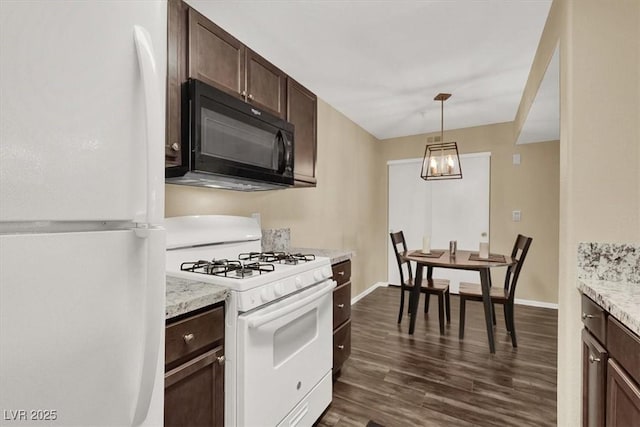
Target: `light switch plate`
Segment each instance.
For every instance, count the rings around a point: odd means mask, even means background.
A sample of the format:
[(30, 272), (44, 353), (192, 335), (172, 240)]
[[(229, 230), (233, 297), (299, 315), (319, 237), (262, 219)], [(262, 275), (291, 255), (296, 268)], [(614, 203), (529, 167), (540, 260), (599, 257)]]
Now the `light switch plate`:
[(521, 161), (521, 157), (519, 153), (515, 153), (517, 154), (513, 154), (513, 164), (516, 165), (520, 165)]
[(521, 219), (521, 211), (519, 210), (516, 210), (512, 211), (512, 220), (515, 222), (519, 222)]

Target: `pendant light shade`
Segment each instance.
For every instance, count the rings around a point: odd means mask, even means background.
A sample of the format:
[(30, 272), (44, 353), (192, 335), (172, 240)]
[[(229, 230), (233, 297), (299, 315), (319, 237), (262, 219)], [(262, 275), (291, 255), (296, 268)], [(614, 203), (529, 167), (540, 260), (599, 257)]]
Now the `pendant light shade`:
[(443, 107), (444, 101), (449, 98), (452, 94), (440, 93), (433, 99), (441, 102), (441, 138), (439, 143), (431, 144), (427, 144), (424, 156), (421, 173), (421, 179), (428, 180), (461, 179), (462, 174), (458, 150), (456, 142), (444, 142)]

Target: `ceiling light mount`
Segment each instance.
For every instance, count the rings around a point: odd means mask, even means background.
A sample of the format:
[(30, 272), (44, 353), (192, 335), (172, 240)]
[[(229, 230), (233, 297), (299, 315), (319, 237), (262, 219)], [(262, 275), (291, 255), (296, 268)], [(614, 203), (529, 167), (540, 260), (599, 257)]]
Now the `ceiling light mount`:
[(423, 161), (421, 173), (421, 179), (428, 180), (461, 179), (462, 175), (459, 156), (456, 142), (445, 142), (444, 137), (444, 114), (443, 110), (444, 102), (451, 97), (451, 94), (445, 93), (439, 93), (433, 100), (441, 102), (441, 138), (439, 143), (435, 144), (427, 144)]

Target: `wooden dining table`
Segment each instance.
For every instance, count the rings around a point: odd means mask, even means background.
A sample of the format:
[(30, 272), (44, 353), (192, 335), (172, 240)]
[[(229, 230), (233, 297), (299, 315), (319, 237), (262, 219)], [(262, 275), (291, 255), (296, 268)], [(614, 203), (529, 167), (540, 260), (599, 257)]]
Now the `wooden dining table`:
[(439, 250), (433, 249), (430, 254), (424, 254), (419, 250), (409, 250), (400, 254), (405, 259), (416, 263), (415, 283), (412, 290), (409, 306), (411, 315), (410, 321), (409, 334), (413, 334), (414, 332), (424, 268), (427, 267), (427, 279), (432, 281), (433, 268), (442, 268), (477, 271), (479, 272), (481, 285), (486, 326), (490, 352), (495, 354), (495, 347), (493, 329), (493, 305), (490, 298), (491, 277), (490, 270), (497, 267), (509, 267), (517, 262), (508, 255), (491, 254), (488, 260), (476, 259), (470, 259), (470, 257), (477, 257), (477, 252), (462, 250), (457, 250), (453, 257), (448, 250)]

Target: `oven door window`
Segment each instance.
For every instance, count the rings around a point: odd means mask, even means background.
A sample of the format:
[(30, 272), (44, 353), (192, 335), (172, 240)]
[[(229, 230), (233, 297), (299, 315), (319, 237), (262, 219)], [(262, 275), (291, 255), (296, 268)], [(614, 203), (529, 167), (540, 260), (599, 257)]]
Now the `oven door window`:
[(238, 120), (231, 116), (206, 108), (201, 108), (201, 135), (200, 154), (243, 164), (255, 166), (274, 171), (280, 169), (283, 148), (280, 135), (278, 130), (258, 120), (251, 124)]
[(326, 292), (302, 306), (297, 306), (296, 302), (315, 294), (327, 284), (323, 284), (287, 298), (261, 309), (239, 316), (238, 323), (238, 425), (277, 425), (314, 386), (331, 371), (332, 357), (332, 291)]

